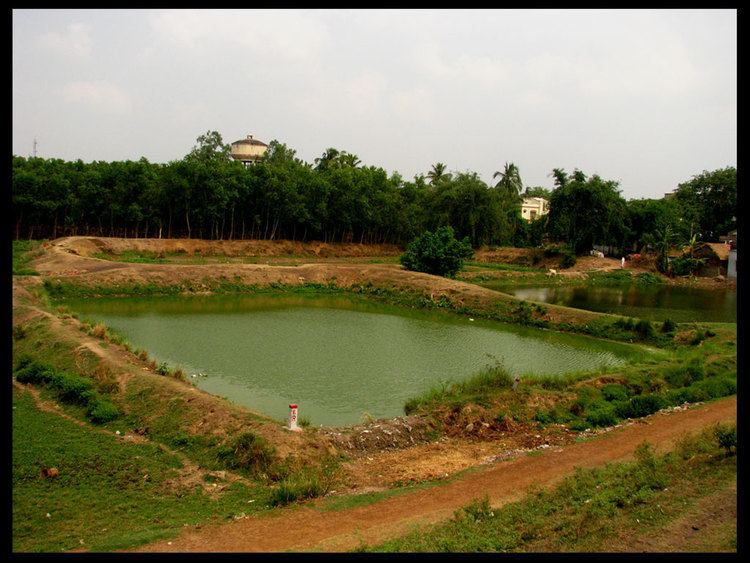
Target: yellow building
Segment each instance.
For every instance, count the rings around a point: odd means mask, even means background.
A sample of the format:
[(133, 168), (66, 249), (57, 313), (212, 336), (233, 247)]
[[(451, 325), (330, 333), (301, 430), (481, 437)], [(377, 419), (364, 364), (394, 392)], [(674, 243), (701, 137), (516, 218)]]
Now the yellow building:
[(268, 145), (256, 139), (254, 139), (252, 135), (248, 135), (247, 138), (236, 141), (231, 144), (231, 157), (242, 162), (246, 166), (250, 166), (259, 160), (266, 153)]
[(522, 217), (528, 221), (530, 221), (545, 215), (549, 212), (549, 203), (546, 199), (539, 197), (528, 197), (523, 198), (522, 207)]

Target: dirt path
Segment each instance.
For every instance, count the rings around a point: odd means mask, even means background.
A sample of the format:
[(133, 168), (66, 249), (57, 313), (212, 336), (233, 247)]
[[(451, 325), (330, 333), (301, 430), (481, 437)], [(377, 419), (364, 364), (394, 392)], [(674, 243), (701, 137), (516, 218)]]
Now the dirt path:
[(369, 505), (341, 511), (323, 513), (314, 507), (286, 510), (275, 516), (254, 518), (217, 526), (188, 529), (175, 539), (144, 546), (137, 551), (210, 552), (295, 551), (344, 551), (353, 549), (364, 543), (373, 544), (404, 533), (416, 525), (438, 522), (450, 517), (453, 511), (475, 499), (488, 495), (494, 507), (519, 499), (532, 486), (550, 487), (579, 467), (592, 467), (631, 458), (637, 445), (646, 440), (662, 452), (684, 433), (697, 431), (715, 422), (736, 420), (736, 396), (688, 410), (648, 417), (641, 423), (626, 427), (593, 440), (548, 450), (542, 456), (524, 456), (514, 460), (495, 464), (484, 470), (468, 474), (459, 480), (444, 486), (394, 497)]

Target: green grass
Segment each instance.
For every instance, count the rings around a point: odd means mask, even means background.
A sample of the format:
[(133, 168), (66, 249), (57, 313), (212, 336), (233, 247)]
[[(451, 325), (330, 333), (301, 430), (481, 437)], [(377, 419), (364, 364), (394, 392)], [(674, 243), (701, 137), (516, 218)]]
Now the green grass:
[[(492, 508), (486, 498), (476, 500), (456, 512), (451, 520), (438, 525), (418, 528), (403, 537), (372, 547), (363, 546), (359, 551), (396, 552), (498, 552), (571, 551), (590, 552), (628, 549), (627, 538), (655, 534), (685, 514), (701, 499), (716, 491), (724, 489), (736, 480), (736, 456), (728, 454), (717, 442), (717, 429), (709, 429), (700, 435), (684, 438), (673, 452), (657, 457), (646, 443), (636, 449), (637, 462), (609, 464), (602, 468), (578, 471), (553, 489), (532, 491), (523, 499), (500, 508)], [(736, 536), (732, 548), (732, 537), (717, 539), (715, 549), (736, 550)]]
[[(694, 338), (688, 344), (655, 353), (634, 355), (626, 365), (557, 375), (540, 376), (532, 375), (522, 376), (517, 391), (511, 391), (512, 376), (500, 366), (489, 368), (463, 381), (442, 383), (407, 401), (404, 407), (405, 414), (421, 414), (447, 420), (447, 424), (453, 424), (450, 414), (461, 412), (466, 405), (476, 404), (486, 408), (499, 423), (505, 415), (511, 415), (515, 421), (536, 422), (541, 425), (563, 424), (576, 431), (614, 425), (627, 418), (641, 418), (664, 408), (683, 404), (707, 401), (735, 394), (737, 390), (737, 369), (736, 346), (727, 344), (736, 343), (736, 328), (728, 329), (716, 327), (716, 331), (707, 331), (699, 341)], [(532, 407), (534, 397), (546, 397), (547, 407)]]
[[(122, 549), (176, 535), (184, 525), (221, 521), (238, 514), (262, 511), (269, 501), (267, 488), (236, 483), (215, 498), (211, 498), (200, 489), (188, 490), (169, 486), (168, 481), (179, 477), (181, 466), (179, 459), (154, 445), (126, 443), (111, 434), (104, 434), (91, 427), (81, 427), (59, 416), (38, 410), (29, 394), (13, 389), (13, 459), (12, 464), (13, 550), (24, 552), (62, 551), (79, 548), (95, 551)], [(60, 473), (59, 478), (47, 479), (40, 476), (41, 467), (57, 467)]]
[(12, 275), (39, 275), (39, 273), (28, 265), (30, 261), (38, 255), (41, 244), (46, 241), (36, 240), (14, 240), (12, 243)]
[(502, 271), (540, 272), (544, 269), (537, 267), (524, 265), (503, 263), (484, 262), (476, 261), (468, 261), (463, 264), (467, 266), (466, 270), (469, 271), (485, 270)]
[(95, 253), (91, 256), (95, 258), (113, 261), (132, 263), (161, 264), (168, 262), (164, 257), (163, 253), (159, 253), (146, 251), (129, 250), (125, 250), (117, 254), (102, 252)]

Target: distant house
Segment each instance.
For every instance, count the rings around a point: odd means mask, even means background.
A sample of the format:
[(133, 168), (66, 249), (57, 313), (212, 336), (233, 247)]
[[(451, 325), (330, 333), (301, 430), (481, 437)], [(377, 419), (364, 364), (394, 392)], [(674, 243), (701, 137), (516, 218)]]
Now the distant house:
[(705, 264), (700, 273), (702, 275), (710, 276), (713, 275), (727, 275), (730, 247), (727, 243), (715, 242), (713, 243), (703, 243), (698, 246), (694, 252), (694, 257), (705, 259)]
[[(705, 262), (701, 270), (697, 274), (701, 276), (705, 276), (728, 275), (730, 252), (731, 250), (729, 244), (722, 242), (701, 243), (694, 249), (693, 256), (704, 260)], [(686, 246), (681, 248), (673, 248), (667, 253), (670, 259), (679, 257), (689, 252), (689, 247)]]
[(523, 198), (522, 207), (522, 217), (528, 221), (534, 220), (548, 213), (549, 211), (549, 202), (545, 198), (537, 197), (528, 197)]
[(235, 160), (239, 160), (246, 166), (250, 166), (254, 164), (264, 156), (267, 150), (268, 145), (261, 141), (254, 139), (252, 135), (248, 135), (246, 139), (242, 139), (231, 143), (231, 157)]

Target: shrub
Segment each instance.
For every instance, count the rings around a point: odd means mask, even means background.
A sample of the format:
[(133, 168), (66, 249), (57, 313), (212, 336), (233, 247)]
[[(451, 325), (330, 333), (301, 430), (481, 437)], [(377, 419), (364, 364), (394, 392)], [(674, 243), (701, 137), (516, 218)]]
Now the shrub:
[(156, 367), (155, 372), (160, 375), (168, 375), (170, 372), (169, 367), (166, 362), (162, 362)]
[(719, 446), (725, 449), (727, 455), (731, 455), (732, 453), (736, 453), (737, 443), (737, 432), (736, 425), (730, 425), (718, 424), (714, 430), (714, 434), (719, 444)]
[(40, 385), (44, 385), (52, 381), (55, 375), (55, 369), (50, 365), (33, 360), (28, 363), (24, 362), (24, 366), (16, 371), (16, 378), (20, 383), (24, 383)]
[(642, 272), (636, 276), (636, 281), (638, 284), (645, 285), (661, 284), (665, 282), (661, 278), (649, 272)]
[(72, 374), (65, 372), (57, 372), (50, 381), (51, 387), (58, 391), (60, 397), (64, 402), (75, 403), (85, 405), (94, 397), (95, 393), (92, 382), (88, 379)]
[(544, 410), (538, 410), (534, 415), (533, 419), (541, 424), (548, 424), (554, 421), (553, 417), (550, 411)]
[(525, 301), (521, 301), (516, 308), (512, 310), (511, 315), (514, 320), (515, 321), (521, 324), (527, 324), (531, 322), (533, 317), (533, 310), (530, 304)]
[(120, 417), (120, 410), (111, 402), (105, 399), (97, 398), (89, 402), (87, 411), (87, 415), (93, 423), (100, 424), (105, 423)]
[(655, 333), (653, 326), (650, 321), (644, 319), (640, 319), (635, 326), (635, 331), (643, 338), (649, 338), (653, 337)]
[(727, 396), (737, 393), (737, 387), (736, 380), (730, 376), (722, 376), (720, 377), (714, 377), (700, 381), (691, 386), (694, 394), (705, 393), (705, 398), (700, 400), (705, 400)]
[(661, 332), (664, 333), (668, 333), (676, 331), (677, 327), (676, 323), (671, 320), (672, 319), (666, 318), (661, 327)]
[(694, 362), (684, 367), (674, 367), (667, 370), (664, 377), (671, 387), (687, 387), (705, 377), (705, 370), (702, 364), (698, 362)]
[(250, 432), (246, 432), (241, 434), (234, 440), (232, 444), (219, 450), (218, 455), (219, 459), (225, 463), (228, 468), (233, 469), (244, 469), (252, 473), (266, 472), (274, 460), (275, 452), (265, 439)]
[(24, 368), (29, 365), (34, 361), (33, 357), (28, 354), (22, 354), (17, 359), (14, 371)]
[(315, 498), (324, 494), (327, 492), (317, 475), (307, 473), (302, 475), (294, 475), (281, 481), (278, 487), (271, 492), (271, 506), (282, 506), (300, 500)]
[(458, 241), (451, 226), (446, 226), (438, 228), (434, 233), (427, 231), (413, 240), (407, 247), (406, 251), (400, 258), (401, 264), (408, 270), (417, 271), (449, 277), (453, 277), (463, 266), (463, 262), (474, 255), (468, 238)]
[(670, 260), (670, 268), (673, 275), (689, 275), (697, 273), (705, 264), (705, 259), (695, 258), (690, 257), (687, 253), (681, 256)]
[(494, 513), (491, 508), (488, 495), (481, 499), (476, 499), (469, 504), (454, 512), (454, 520), (458, 521), (467, 520), (471, 522), (481, 522), (482, 520), (486, 520), (494, 516)]
[(567, 252), (562, 255), (559, 266), (562, 269), (573, 267), (577, 262), (576, 255), (572, 252)]
[(638, 395), (625, 402), (617, 402), (615, 405), (615, 412), (621, 418), (640, 418), (654, 413), (667, 406), (667, 402), (664, 396), (656, 394), (650, 394), (648, 395)]
[(599, 427), (612, 426), (617, 423), (618, 419), (616, 415), (614, 406), (610, 403), (602, 402), (597, 402), (592, 405), (586, 414), (586, 420), (592, 427)]
[(618, 384), (607, 384), (601, 388), (601, 393), (603, 398), (607, 401), (613, 401), (628, 400), (628, 395), (627, 390), (624, 385)]

